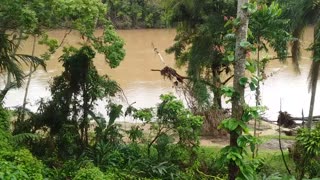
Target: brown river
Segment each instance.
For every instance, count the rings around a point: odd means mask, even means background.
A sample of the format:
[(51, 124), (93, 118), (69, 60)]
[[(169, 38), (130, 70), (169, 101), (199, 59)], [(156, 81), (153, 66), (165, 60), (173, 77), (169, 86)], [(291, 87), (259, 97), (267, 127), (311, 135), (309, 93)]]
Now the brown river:
[[(95, 64), (98, 70), (102, 74), (107, 74), (119, 83), (125, 94), (129, 103), (136, 102), (135, 107), (148, 107), (155, 106), (159, 101), (159, 95), (168, 92), (175, 92), (171, 82), (162, 78), (158, 72), (151, 71), (151, 69), (160, 69), (164, 67), (158, 56), (153, 50), (152, 43), (159, 50), (165, 61), (168, 65), (174, 67), (174, 57), (165, 53), (164, 50), (173, 44), (173, 40), (175, 35), (175, 30), (171, 29), (154, 29), (150, 30), (120, 30), (116, 32), (125, 40), (126, 57), (119, 67), (111, 70), (104, 61), (103, 56), (97, 55), (95, 59)], [(310, 57), (310, 53), (304, 50), (302, 54), (302, 59), (300, 63), (301, 74), (295, 73), (289, 58), (286, 64), (275, 61), (268, 64), (267, 69), (267, 75), (274, 74), (270, 77), (262, 84), (262, 104), (269, 107), (264, 116), (271, 120), (275, 120), (280, 109), (280, 99), (282, 103), (282, 110), (288, 112), (294, 116), (301, 116), (302, 108), (306, 116), (309, 108), (310, 95), (308, 92), (307, 78), (311, 62)], [(28, 107), (34, 111), (36, 108), (36, 102), (41, 98), (46, 98), (50, 96), (48, 88), (49, 82), (52, 81), (52, 77), (59, 75), (63, 69), (61, 63), (57, 60), (61, 54), (61, 50), (52, 56), (51, 60), (47, 64), (47, 72), (41, 69), (36, 71), (33, 75), (28, 96)], [(10, 91), (6, 98), (5, 103), (7, 107), (14, 107), (22, 104), (24, 93), (24, 88)], [(64, 41), (64, 45), (77, 45), (81, 40), (80, 36), (76, 33), (72, 32)], [(305, 36), (303, 39), (304, 49), (312, 42), (313, 32), (311, 27), (305, 30)], [(30, 39), (24, 43), (21, 52), (31, 54), (33, 41)], [(61, 40), (66, 32), (63, 30), (55, 30), (49, 33), (51, 37)], [(249, 104), (255, 104), (254, 94), (248, 90), (246, 92), (246, 99)], [(37, 45), (35, 54), (38, 55), (45, 51), (45, 47)], [(320, 114), (319, 103), (319, 98), (316, 98), (315, 114)], [(103, 105), (99, 105), (99, 109), (103, 109)], [(26, 74), (29, 68), (25, 68)], [(184, 70), (178, 70), (182, 74)], [(318, 87), (318, 96), (320, 91)], [(98, 29), (97, 33), (101, 33)]]

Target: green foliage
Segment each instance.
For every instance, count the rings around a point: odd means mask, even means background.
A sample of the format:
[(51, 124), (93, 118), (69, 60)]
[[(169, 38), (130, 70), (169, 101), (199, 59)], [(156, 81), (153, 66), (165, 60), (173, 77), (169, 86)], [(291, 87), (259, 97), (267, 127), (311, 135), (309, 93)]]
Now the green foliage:
[(140, 126), (136, 125), (137, 126), (132, 126), (131, 129), (126, 132), (129, 136), (129, 138), (132, 142), (133, 143), (137, 142), (137, 140), (141, 139), (143, 136), (143, 130)]
[(173, 139), (168, 135), (164, 133), (163, 134), (162, 133), (156, 141), (155, 146), (155, 147), (158, 153), (158, 161), (162, 161), (166, 159), (166, 154), (168, 150), (168, 146), (173, 142)]
[(92, 117), (97, 123), (95, 140), (98, 142), (102, 139), (111, 143), (119, 144), (121, 137), (117, 126), (113, 124), (116, 118), (120, 116), (122, 112), (122, 105), (117, 105), (110, 102), (107, 108), (109, 115), (109, 124), (107, 125), (105, 119), (97, 116), (94, 112), (95, 108), (95, 102), (98, 100), (107, 100), (111, 97), (115, 96), (120, 89), (116, 82), (112, 80), (107, 76), (100, 76), (93, 64), (93, 59), (95, 55), (95, 51), (89, 46), (84, 46), (79, 49), (70, 47), (64, 49), (64, 53), (61, 57), (65, 70), (60, 76), (56, 77), (50, 89), (52, 94), (52, 100), (44, 103), (39, 107), (39, 113), (31, 117), (30, 123), (37, 129), (41, 129), (45, 127), (49, 127), (49, 137), (53, 139), (50, 146), (47, 148), (56, 148), (49, 151), (57, 151), (59, 158), (65, 159), (77, 157), (84, 151), (84, 147), (88, 146), (89, 142), (89, 118)]
[(25, 2), (21, 0), (16, 1), (4, 0), (0, 9), (2, 13), (0, 17), (0, 22), (6, 25), (1, 27), (0, 31), (3, 32), (4, 29), (22, 29), (28, 32), (32, 32), (36, 30), (38, 21), (41, 19), (37, 19), (39, 14), (36, 12), (35, 5), (39, 3), (41, 3), (41, 1), (32, 1), (28, 3)]
[[(21, 68), (21, 64), (24, 63), (28, 65), (32, 66), (35, 68), (39, 66), (39, 65), (45, 68), (45, 62), (41, 59), (40, 58), (24, 54), (18, 54), (16, 53), (18, 48), (20, 44), (16, 42), (16, 39), (10, 39), (10, 36), (4, 32), (0, 32), (0, 45), (1, 43), (0, 50), (1, 54), (0, 55), (0, 68), (1, 72), (5, 72), (9, 74), (13, 77), (15, 81), (13, 85), (10, 86), (15, 87), (21, 87), (25, 74), (23, 72)], [(4, 97), (1, 97), (2, 101)], [(15, 37), (18, 38), (23, 38), (21, 37)]]
[(265, 176), (261, 178), (264, 180), (295, 180), (294, 176), (287, 175), (283, 174), (285, 175), (279, 173), (276, 173), (272, 174), (269, 176)]
[[(21, 46), (22, 42), (30, 36), (40, 36), (45, 34), (42, 28), (49, 27), (49, 19), (51, 19), (50, 7), (46, 6), (51, 3), (42, 0), (32, 0), (28, 1), (18, 0), (17, 1), (3, 0), (0, 9), (0, 24), (2, 24), (0, 28), (0, 40), (1, 48), (0, 61), (0, 65), (1, 73), (9, 74), (12, 78), (9, 82), (7, 80), (5, 88), (1, 92), (1, 102), (9, 90), (13, 88), (20, 87), (25, 77), (25, 75), (22, 69), (21, 64), (26, 64), (33, 67), (35, 69), (39, 67), (39, 66), (45, 68), (45, 64), (44, 60), (38, 57), (32, 56), (28, 54), (18, 54), (17, 51)], [(51, 50), (55, 49), (53, 46), (49, 46)], [(50, 53), (45, 53), (47, 59)]]
[(54, 174), (52, 180), (53, 178), (58, 179), (67, 179), (75, 177), (76, 173), (82, 168), (86, 167), (88, 165), (79, 160), (72, 159), (70, 160), (66, 160), (62, 162), (64, 163), (57, 168), (51, 169), (57, 171)]
[(5, 109), (1, 106), (0, 107), (0, 150), (6, 149), (9, 148), (9, 144), (10, 142), (9, 140), (11, 136), (9, 129), (10, 131), (10, 121), (11, 115), (9, 111)]
[[(197, 151), (199, 147), (199, 137), (201, 128), (203, 123), (202, 117), (193, 115), (189, 110), (185, 109), (183, 103), (170, 94), (165, 95), (161, 95), (160, 98), (162, 101), (157, 107), (156, 117), (153, 117), (152, 109), (148, 109), (136, 110), (136, 108), (133, 112), (133, 117), (141, 119), (145, 123), (151, 125), (149, 137), (145, 140), (147, 144), (147, 152), (148, 158), (152, 158), (152, 149), (155, 148), (157, 155), (158, 162), (164, 162), (168, 161), (172, 162), (185, 164), (186, 166), (190, 166), (194, 163), (197, 158)], [(177, 135), (178, 141), (176, 145), (173, 145), (173, 139), (170, 137), (175, 135)], [(159, 175), (163, 176), (163, 172), (161, 170)], [(172, 166), (169, 162), (168, 168)], [(165, 162), (161, 167), (166, 164)]]
[[(220, 125), (220, 128), (224, 128), (230, 131), (234, 131), (238, 128), (243, 128), (241, 129), (246, 128), (247, 130), (247, 125), (241, 121), (239, 121), (233, 118), (230, 118), (223, 120)], [(239, 134), (242, 132), (238, 132)]]
[(301, 145), (304, 149), (305, 153), (309, 155), (307, 156), (316, 156), (320, 155), (320, 126), (318, 126), (318, 127), (310, 131), (306, 129), (301, 129), (298, 134), (297, 138), (296, 136), (297, 142), (297, 143)]
[[(226, 48), (224, 41), (224, 36), (228, 34), (227, 30), (224, 26), (226, 17), (235, 16), (236, 10), (234, 4), (230, 1), (198, 1), (194, 0), (184, 1), (175, 1), (171, 0), (169, 3), (172, 11), (171, 20), (177, 27), (177, 34), (175, 38), (175, 44), (166, 51), (174, 54), (178, 66), (187, 65), (187, 74), (191, 79), (188, 86), (190, 86), (188, 94), (196, 103), (192, 108), (199, 109), (205, 109), (213, 105), (218, 109), (222, 108), (221, 97), (221, 87), (225, 84), (223, 74), (229, 74), (230, 70), (229, 66), (233, 62), (234, 53)], [(212, 101), (212, 92), (214, 97)]]
[(320, 161), (320, 125), (316, 125), (318, 126), (314, 129), (310, 130), (304, 128), (299, 130), (298, 134), (296, 137), (296, 144), (293, 149), (292, 156), (293, 159), (296, 165), (296, 170), (298, 174), (298, 179), (304, 178), (306, 174), (309, 178), (319, 177), (320, 175), (318, 169), (320, 166), (319, 159)]
[(224, 86), (222, 89), (223, 94), (227, 97), (231, 97), (230, 98), (234, 96), (235, 95), (235, 91), (233, 87)]
[(107, 15), (110, 18), (117, 28), (154, 28), (165, 27), (167, 23), (168, 14), (164, 8), (165, 4), (163, 1), (155, 0), (133, 0), (129, 1), (113, 0), (104, 0), (103, 2), (108, 6), (108, 10)]
[(122, 105), (119, 105), (111, 103), (111, 104), (108, 105), (110, 110), (109, 111), (109, 117), (108, 126), (110, 126), (115, 123), (116, 118), (119, 118), (122, 114)]
[(169, 94), (170, 95), (161, 95), (160, 98), (163, 102), (158, 105), (157, 112), (158, 122), (166, 124), (168, 128), (172, 127), (174, 131), (178, 132), (179, 139), (179, 143), (186, 146), (192, 146), (196, 147), (199, 146), (199, 137), (200, 131), (203, 121), (202, 117), (193, 115), (189, 110), (185, 109), (183, 104), (173, 96)]
[(21, 150), (13, 151), (0, 150), (0, 178), (3, 179), (35, 179), (33, 180), (43, 179), (42, 175), (44, 170), (44, 166), (43, 165), (40, 161), (33, 157), (31, 153), (28, 150), (22, 149)]
[(235, 133), (239, 136), (236, 141), (236, 146), (227, 146), (221, 149), (218, 162), (222, 166), (228, 165), (230, 162), (234, 162), (238, 166), (240, 171), (238, 177), (238, 178), (243, 179), (255, 179), (257, 175), (258, 170), (263, 163), (263, 159), (247, 159), (248, 152), (247, 151), (247, 146), (253, 154), (254, 153), (257, 145), (262, 143), (260, 139), (249, 134), (249, 130), (247, 124), (246, 124), (249, 120), (257, 118), (260, 116), (260, 111), (263, 109), (259, 107), (253, 107), (245, 106), (243, 114), (241, 119), (230, 118), (223, 120), (219, 126), (219, 127), (227, 130), (230, 132)]
[(102, 180), (106, 179), (106, 178), (103, 172), (100, 171), (99, 168), (95, 167), (84, 167), (86, 168), (81, 168), (81, 169), (77, 171), (75, 177), (72, 179), (77, 180)]
[(255, 2), (251, 3), (247, 3), (243, 6), (242, 7), (242, 8), (247, 10), (249, 14), (252, 14), (256, 12), (257, 10), (257, 3)]
[(0, 169), (1, 167), (0, 174), (0, 179), (6, 180), (9, 179), (28, 179), (29, 177), (25, 171), (24, 169), (19, 166), (16, 166), (14, 163), (6, 161), (0, 161)]
[(136, 119), (138, 119), (144, 122), (151, 122), (152, 118), (153, 118), (152, 109), (150, 108), (143, 108), (145, 109), (136, 110), (134, 111), (133, 116)]
[[(44, 59), (48, 60), (53, 53), (62, 45), (61, 41), (60, 46), (57, 40), (50, 39), (43, 29), (52, 27), (59, 28), (61, 27), (78, 31), (87, 44), (91, 44), (97, 52), (104, 54), (107, 62), (111, 68), (117, 67), (124, 58), (125, 54), (123, 40), (118, 37), (110, 21), (105, 18), (106, 12), (106, 6), (98, 0), (76, 0), (72, 1), (56, 0), (52, 1), (34, 0), (26, 2), (21, 0), (15, 1), (4, 0), (3, 5), (0, 9), (0, 21), (4, 26), (0, 26), (0, 45), (1, 43), (0, 67), (1, 71), (9, 74), (13, 77), (13, 81), (8, 82), (0, 96), (2, 101), (8, 90), (14, 87), (20, 87), (25, 75), (20, 66), (22, 62), (34, 66), (35, 70), (39, 65), (45, 67)], [(41, 55), (42, 59), (29, 55), (17, 54), (17, 51), (22, 41), (26, 40), (31, 35), (35, 37), (41, 37), (39, 44), (44, 44), (48, 46), (48, 51)], [(95, 36), (94, 33), (98, 24), (104, 30), (102, 36)]]
[(258, 46), (258, 50), (262, 49), (268, 51), (267, 45), (273, 48), (277, 55), (280, 60), (285, 60), (288, 55), (288, 43), (292, 40), (291, 35), (287, 32), (287, 28), (289, 23), (289, 20), (282, 17), (282, 11), (278, 3), (273, 2), (269, 5), (265, 4), (258, 4), (259, 8), (256, 12), (251, 15), (249, 27), (252, 33), (249, 38), (252, 42)]
[(245, 49), (247, 50), (251, 50), (252, 48), (252, 44), (250, 42), (246, 41), (242, 41), (241, 43), (240, 41), (240, 46)]
[[(275, 177), (277, 177), (281, 179), (283, 176), (284, 180), (287, 176), (294, 179), (294, 175), (289, 175), (286, 168), (283, 163), (283, 162), (278, 160), (282, 158), (282, 154), (280, 151), (276, 150), (266, 150), (260, 149), (259, 152), (259, 157), (263, 159), (264, 160), (264, 164), (259, 168), (259, 174), (258, 178), (262, 179), (266, 178), (267, 179), (271, 179)], [(290, 155), (288, 151), (284, 151), (284, 158), (285, 158), (290, 169), (294, 169), (295, 166), (293, 161), (290, 157)]]
[(15, 145), (22, 144), (27, 141), (29, 140), (31, 141), (35, 141), (40, 140), (41, 136), (39, 134), (27, 133), (20, 133), (22, 134), (17, 134), (11, 137), (10, 139), (12, 143), (13, 144)]
[(53, 9), (56, 9), (57, 18), (61, 17), (64, 18), (65, 22), (62, 22), (68, 24), (72, 24), (71, 25), (73, 29), (77, 29), (81, 34), (86, 36), (88, 37), (92, 36), (95, 30), (96, 24), (99, 21), (104, 21), (106, 20), (102, 17), (106, 12), (106, 8), (100, 1), (96, 0), (77, 0), (69, 1), (57, 0), (52, 3)]
[[(105, 26), (104, 32), (102, 37), (96, 37), (92, 38), (93, 42), (94, 42), (93, 47), (100, 53), (104, 54), (106, 59), (106, 61), (111, 68), (113, 68), (117, 67), (124, 58), (125, 54), (124, 45), (124, 41), (116, 34), (115, 30), (111, 24), (107, 23)], [(90, 35), (93, 36), (93, 35), (94, 34)]]
[[(34, 0), (29, 2), (5, 0), (0, 8), (0, 22), (7, 27), (0, 27), (1, 60), (0, 69), (4, 72), (18, 72), (13, 75), (16, 80), (23, 76), (17, 63), (31, 61), (35, 67), (44, 64), (41, 59), (15, 53), (19, 38), (26, 39), (28, 34), (42, 37), (39, 43), (49, 45), (49, 51), (41, 56), (46, 59), (59, 48), (59, 42), (51, 39), (41, 31), (43, 27), (64, 27), (79, 31), (85, 43), (79, 50), (73, 47), (64, 48), (64, 54), (60, 59), (63, 63), (65, 70), (60, 76), (56, 77), (51, 87), (52, 99), (40, 106), (39, 113), (30, 114), (30, 119), (26, 121), (22, 129), (28, 132), (40, 130), (44, 138), (28, 133), (12, 136), (9, 131), (10, 114), (6, 109), (0, 108), (0, 179), (43, 179), (43, 173), (53, 179), (141, 179), (145, 178), (158, 179), (214, 179), (225, 178), (226, 165), (233, 161), (240, 169), (239, 179), (255, 179), (264, 163), (262, 159), (251, 159), (246, 156), (248, 148), (253, 152), (259, 140), (248, 133), (247, 121), (259, 117), (261, 107), (245, 107), (241, 119), (230, 118), (223, 121), (219, 127), (238, 134), (237, 147), (227, 146), (221, 150), (219, 161), (210, 156), (209, 160), (199, 159), (200, 147), (199, 136), (203, 120), (201, 116), (196, 116), (184, 107), (183, 103), (170, 94), (160, 96), (161, 103), (155, 108), (136, 109), (130, 106), (124, 113), (142, 121), (142, 125), (132, 127), (126, 132), (132, 143), (124, 144), (121, 126), (114, 123), (116, 119), (122, 115), (122, 105), (112, 103), (109, 98), (114, 97), (120, 89), (116, 82), (105, 76), (100, 76), (92, 63), (96, 53), (103, 53), (110, 68), (118, 67), (125, 54), (123, 40), (118, 37), (111, 22), (104, 17), (109, 16), (111, 21), (116, 22), (118, 27), (162, 27), (169, 18), (177, 27), (176, 43), (167, 51), (175, 54), (178, 65), (188, 65), (187, 73), (190, 79), (186, 86), (193, 92), (189, 95), (197, 100), (199, 107), (211, 108), (212, 102), (217, 104), (216, 99), (211, 100), (212, 93), (215, 99), (224, 95), (232, 99), (238, 96), (234, 89), (226, 86), (221, 74), (228, 74), (235, 58), (234, 49), (235, 32), (241, 21), (235, 17), (235, 1), (207, 1), (185, 0), (181, 1), (169, 0), (165, 3), (170, 9), (164, 10), (159, 0), (146, 1), (142, 0), (123, 1), (117, 0), (75, 0), (71, 1), (59, 0), (52, 1)], [(276, 51), (279, 58), (284, 60), (287, 55), (286, 47), (290, 37), (284, 27), (289, 23), (281, 17), (281, 10), (276, 3), (264, 4), (250, 3), (243, 6), (251, 15), (251, 31), (249, 41), (244, 41), (239, 45), (248, 50), (267, 50), (267, 43)], [(297, 150), (301, 157), (295, 162), (301, 167), (306, 168), (306, 174), (310, 177), (319, 176), (319, 134), (318, 129), (310, 131), (301, 130), (297, 138)], [(42, 163), (36, 159), (26, 150), (13, 151), (11, 144), (19, 144), (26, 139), (36, 139), (40, 142), (30, 142), (30, 146), (53, 168), (51, 172), (45, 172)], [(244, 87), (248, 84), (252, 91), (258, 88), (262, 77), (258, 76), (242, 77), (239, 83)], [(105, 100), (109, 103), (106, 108), (109, 118), (101, 117), (94, 112), (96, 100)], [(245, 67), (253, 74), (258, 68), (256, 63), (249, 59)], [(276, 179), (287, 177), (276, 174), (269, 173), (262, 179)], [(103, 35), (99, 37), (94, 34), (96, 27), (104, 28)], [(90, 132), (89, 123), (92, 119), (96, 121), (94, 132)], [(142, 127), (146, 124), (150, 125), (149, 134), (144, 134)], [(5, 33), (9, 30), (14, 31), (12, 38)], [(260, 64), (264, 67), (268, 60), (263, 60)], [(221, 163), (222, 168), (218, 171), (217, 162)], [(91, 161), (94, 165), (87, 165)], [(23, 33), (18, 37), (19, 31)]]
[(78, 131), (73, 125), (63, 124), (57, 135), (57, 137), (56, 141), (58, 154), (59, 158), (66, 159), (67, 159), (71, 157), (78, 156), (80, 153), (80, 137), (78, 133)]

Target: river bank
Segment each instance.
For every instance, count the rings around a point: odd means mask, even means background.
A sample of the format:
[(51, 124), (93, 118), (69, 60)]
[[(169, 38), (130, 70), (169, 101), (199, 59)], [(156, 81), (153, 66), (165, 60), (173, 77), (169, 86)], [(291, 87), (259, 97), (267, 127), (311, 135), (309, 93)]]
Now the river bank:
[[(257, 131), (257, 135), (262, 142), (263, 143), (259, 145), (259, 148), (266, 150), (280, 150), (279, 147), (279, 142), (278, 137), (279, 135), (278, 126), (269, 122), (261, 121), (258, 124)], [(213, 146), (219, 148), (229, 145), (229, 135), (225, 135), (227, 136), (200, 136), (200, 145), (202, 146), (209, 147)], [(145, 134), (150, 134), (150, 124), (144, 125), (140, 122), (134, 122), (136, 123), (121, 121), (123, 122), (117, 122), (124, 130), (128, 130), (133, 126), (137, 126), (137, 125), (141, 126), (144, 131)], [(293, 145), (295, 141), (295, 137), (293, 136), (288, 136), (284, 133), (282, 131), (281, 136), (281, 144), (283, 149), (286, 150)], [(249, 131), (253, 136), (253, 122), (252, 120), (249, 124)], [(125, 138), (125, 140), (129, 142), (129, 138)]]

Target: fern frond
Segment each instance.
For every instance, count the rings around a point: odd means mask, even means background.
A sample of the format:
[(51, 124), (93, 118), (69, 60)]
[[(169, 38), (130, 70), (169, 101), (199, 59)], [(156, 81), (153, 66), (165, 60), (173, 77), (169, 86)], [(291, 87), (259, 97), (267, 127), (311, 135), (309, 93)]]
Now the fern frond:
[(20, 144), (28, 140), (35, 141), (37, 141), (41, 139), (41, 136), (37, 134), (29, 133), (23, 133), (15, 135), (10, 138), (10, 142), (12, 142), (14, 144)]

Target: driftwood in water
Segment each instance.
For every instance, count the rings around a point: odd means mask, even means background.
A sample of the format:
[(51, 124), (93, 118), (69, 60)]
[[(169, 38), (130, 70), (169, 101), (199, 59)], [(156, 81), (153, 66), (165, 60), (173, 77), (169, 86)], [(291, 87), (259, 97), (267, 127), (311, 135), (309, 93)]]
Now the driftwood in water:
[(280, 111), (278, 117), (277, 123), (281, 126), (285, 127), (286, 128), (293, 128), (297, 126), (295, 125), (297, 125), (295, 121), (293, 120), (292, 119), (291, 115), (285, 111), (285, 112)]
[(182, 76), (176, 72), (176, 70), (170, 67), (166, 66), (164, 68), (160, 70), (154, 69), (150, 70), (153, 71), (160, 71), (161, 75), (165, 78), (168, 78), (169, 80), (174, 81), (175, 85), (177, 85), (179, 83), (183, 83), (183, 80), (186, 79), (190, 79), (190, 78)]
[[(277, 123), (280, 123), (280, 126), (282, 126), (286, 128), (293, 128), (297, 126), (297, 123), (294, 121), (302, 121), (302, 124), (307, 121), (308, 121), (308, 119), (306, 116), (305, 118), (301, 117), (293, 117), (288, 113), (286, 111), (284, 112), (280, 111), (279, 114), (278, 118)], [(313, 121), (320, 121), (320, 117), (318, 114), (317, 116), (313, 116)]]

